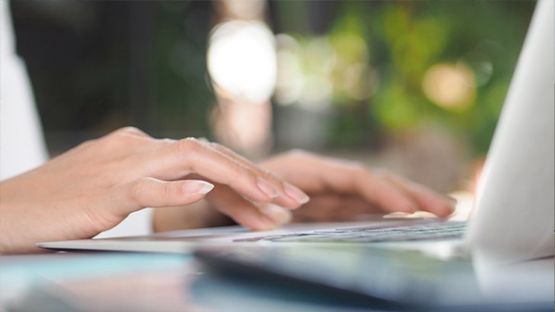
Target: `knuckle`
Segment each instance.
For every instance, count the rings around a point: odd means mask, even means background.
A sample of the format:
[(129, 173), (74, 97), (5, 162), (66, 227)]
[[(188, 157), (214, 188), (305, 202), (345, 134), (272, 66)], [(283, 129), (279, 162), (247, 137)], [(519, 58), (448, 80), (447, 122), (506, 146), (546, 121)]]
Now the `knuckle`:
[(201, 154), (204, 148), (203, 143), (194, 138), (186, 138), (177, 141), (173, 143), (176, 149), (176, 156), (183, 161), (182, 164), (184, 170), (188, 172), (192, 172), (196, 171), (199, 159), (199, 154)]
[(109, 134), (102, 138), (100, 139), (106, 142), (108, 144), (119, 144), (119, 143), (128, 141), (133, 136), (130, 136), (128, 132), (122, 131), (122, 129), (119, 129)]
[(128, 136), (133, 131), (129, 128), (131, 127), (123, 127), (125, 128), (120, 128), (112, 132), (109, 136), (117, 137), (121, 137)]
[(115, 131), (117, 134), (124, 135), (132, 135), (142, 137), (148, 137), (150, 136), (138, 128), (132, 126), (128, 126), (119, 129)]
[(177, 145), (180, 150), (184, 152), (191, 153), (199, 152), (203, 147), (203, 144), (199, 140), (195, 138), (190, 137), (181, 140), (177, 142)]
[(142, 131), (135, 127), (131, 126), (127, 126), (122, 128), (121, 128), (117, 130), (118, 132), (127, 133), (142, 133)]
[(148, 140), (153, 139), (151, 137), (142, 131), (137, 128), (133, 127), (124, 127), (126, 128), (121, 128), (111, 133), (106, 136), (106, 140), (115, 144), (120, 144), (123, 142), (127, 144), (135, 142), (141, 144)]
[(207, 142), (208, 145), (213, 148), (219, 151), (226, 152), (231, 152), (231, 150), (224, 146), (220, 144), (212, 142)]
[(176, 140), (168, 138), (164, 138), (160, 139), (158, 139), (155, 141), (161, 144), (168, 145), (174, 144), (176, 141)]
[(207, 142), (208, 146), (225, 155), (234, 159), (242, 159), (241, 155), (240, 155), (231, 149), (223, 145), (217, 143), (211, 142)]
[(210, 144), (211, 142), (205, 137), (200, 137), (196, 138), (196, 139), (202, 142)]

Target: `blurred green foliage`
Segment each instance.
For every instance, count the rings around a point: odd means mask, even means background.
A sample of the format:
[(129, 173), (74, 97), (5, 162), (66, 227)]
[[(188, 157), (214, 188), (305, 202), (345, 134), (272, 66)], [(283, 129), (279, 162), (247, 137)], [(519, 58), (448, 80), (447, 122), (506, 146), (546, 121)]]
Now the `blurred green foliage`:
[[(534, 1), (454, 1), (342, 1), (338, 3), (334, 20), (324, 33), (311, 33), (299, 18), (307, 18), (301, 14), (291, 14), (280, 19), (282, 24), (296, 25), (297, 29), (289, 27), (285, 30), (308, 49), (308, 42), (313, 38), (328, 40), (335, 54), (335, 64), (330, 76), (333, 87), (333, 104), (336, 117), (331, 136), (334, 146), (352, 146), (374, 141), (385, 134), (406, 131), (425, 124), (438, 124), (469, 144), (469, 148), (474, 155), (482, 155), (487, 151), (511, 78), (535, 3)], [(467, 92), (459, 106), (443, 105), (424, 91), (423, 83), (431, 68), (439, 64), (446, 65), (460, 75), (467, 73), (469, 87), (462, 89)], [(277, 2), (278, 12), (284, 12), (293, 5), (287, 2)], [(294, 6), (301, 12), (310, 12), (298, 2)], [(443, 82), (437, 78), (431, 81), (430, 88), (434, 89), (434, 82)]]
[[(433, 1), (269, 1), (268, 18), (276, 32), (289, 34), (299, 43), (302, 72), (309, 76), (312, 92), (329, 94), (332, 113), (329, 146), (359, 148), (379, 141), (390, 134), (401, 133), (426, 124), (439, 124), (467, 143), (474, 155), (483, 155), (488, 147), (536, 1), (471, 1), (467, 0)], [(215, 102), (206, 68), (206, 54), (209, 32), (217, 20), (214, 3), (203, 1), (42, 1), (20, 0), (11, 2), (19, 53), (26, 61), (48, 142), (54, 154), (88, 138), (128, 124), (139, 126), (157, 136), (210, 136), (209, 113)], [(441, 63), (456, 74), (469, 72), (471, 89), (459, 106), (440, 105), (422, 88), (427, 75)]]
[(193, 10), (191, 1), (173, 1), (166, 3), (160, 3), (156, 18), (156, 32), (154, 36), (155, 82), (156, 95), (155, 112), (156, 116), (151, 120), (153, 131), (160, 136), (178, 137), (189, 136), (206, 136), (209, 132), (208, 117), (210, 108), (215, 102), (206, 68), (206, 53), (208, 42), (208, 33), (211, 26), (209, 11)]

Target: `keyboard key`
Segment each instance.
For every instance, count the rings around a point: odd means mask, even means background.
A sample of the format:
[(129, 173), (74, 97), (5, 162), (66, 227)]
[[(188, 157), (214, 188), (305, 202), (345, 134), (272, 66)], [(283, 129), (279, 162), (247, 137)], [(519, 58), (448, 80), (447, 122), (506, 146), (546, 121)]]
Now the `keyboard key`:
[(280, 242), (342, 242), (365, 243), (383, 242), (406, 241), (424, 240), (451, 239), (462, 238), (466, 227), (466, 222), (452, 221), (436, 221), (422, 224), (408, 225), (392, 227), (377, 227), (373, 226), (363, 227), (318, 230), (306, 232), (301, 232), (237, 239), (233, 241), (238, 242), (255, 242), (259, 241)]

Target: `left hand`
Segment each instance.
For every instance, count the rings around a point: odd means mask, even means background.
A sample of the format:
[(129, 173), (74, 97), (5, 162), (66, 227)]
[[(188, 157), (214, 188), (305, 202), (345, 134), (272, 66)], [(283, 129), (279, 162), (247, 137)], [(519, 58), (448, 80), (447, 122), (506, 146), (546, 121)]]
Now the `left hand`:
[(291, 151), (274, 157), (260, 163), (259, 166), (297, 186), (311, 197), (310, 201), (293, 213), (273, 204), (257, 204), (245, 199), (227, 186), (219, 185), (207, 196), (207, 200), (194, 205), (189, 209), (175, 208), (156, 211), (154, 228), (159, 231), (195, 227), (201, 227), (222, 225), (222, 216), (217, 212), (232, 208), (237, 210), (244, 209), (252, 210), (257, 209), (271, 221), (266, 229), (277, 227), (292, 220), (304, 222), (311, 221), (342, 221), (353, 220), (362, 215), (372, 213), (407, 212), (426, 211), (441, 217), (447, 217), (453, 212), (454, 201), (423, 186), (383, 171), (372, 171), (359, 164), (320, 156), (300, 151)]
[(291, 151), (272, 158), (260, 164), (261, 167), (268, 169), (287, 181), (296, 185), (311, 197), (310, 201), (293, 213), (294, 221), (312, 222), (337, 221), (351, 221), (360, 216), (369, 214), (398, 212), (411, 213), (418, 211), (426, 211), (441, 217), (447, 217), (453, 212), (455, 203), (453, 199), (437, 193), (430, 189), (401, 177), (382, 170), (371, 170), (360, 164), (316, 155), (301, 151)]

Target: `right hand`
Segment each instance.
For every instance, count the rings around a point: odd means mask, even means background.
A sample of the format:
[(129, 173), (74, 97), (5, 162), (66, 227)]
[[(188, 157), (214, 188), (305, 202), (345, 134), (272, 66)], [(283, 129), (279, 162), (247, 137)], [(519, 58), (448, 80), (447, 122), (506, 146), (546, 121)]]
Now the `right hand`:
[(248, 201), (226, 186), (219, 187), (207, 196), (207, 200), (185, 208), (178, 207), (154, 211), (154, 229), (159, 232), (179, 229), (225, 225), (230, 222), (218, 212), (227, 209), (260, 210), (274, 220), (274, 226), (269, 226), (268, 229), (282, 225), (290, 221), (297, 222), (325, 222), (354, 221), (361, 217), (369, 214), (398, 212), (411, 213), (418, 211), (426, 211), (444, 219), (453, 213), (455, 203), (452, 199), (402, 177), (382, 170), (374, 170), (353, 162), (321, 156), (301, 151), (293, 151), (274, 156), (259, 164), (295, 185), (311, 196), (311, 201), (293, 213), (274, 204), (258, 205)]
[[(44, 241), (79, 239), (89, 238), (118, 224), (130, 213), (145, 207), (159, 208), (186, 205), (199, 201), (214, 187), (214, 183), (230, 188), (250, 201), (260, 203), (271, 203), (294, 210), (309, 199), (296, 187), (278, 178), (222, 146), (192, 138), (179, 140), (155, 139), (135, 128), (128, 127), (118, 130), (102, 138), (86, 142), (33, 170), (0, 183), (0, 253), (37, 251), (33, 243)], [(257, 230), (267, 228), (275, 222), (256, 209), (243, 209), (239, 207), (222, 205), (221, 211), (246, 227)]]

